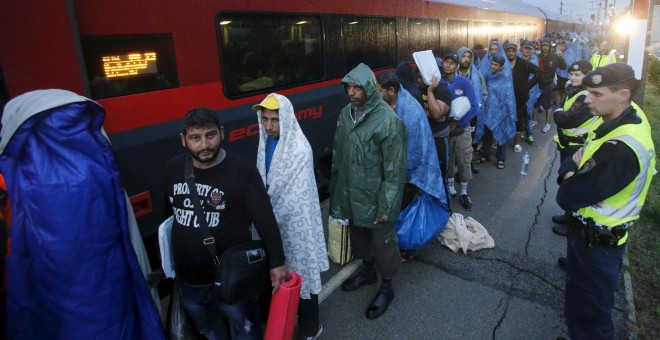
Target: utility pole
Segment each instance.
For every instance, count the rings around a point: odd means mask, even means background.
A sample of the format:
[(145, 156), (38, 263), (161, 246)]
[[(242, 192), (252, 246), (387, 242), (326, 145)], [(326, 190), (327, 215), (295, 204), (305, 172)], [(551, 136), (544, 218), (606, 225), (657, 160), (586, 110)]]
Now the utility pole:
[(560, 14), (563, 14), (563, 0), (561, 0), (560, 3)]

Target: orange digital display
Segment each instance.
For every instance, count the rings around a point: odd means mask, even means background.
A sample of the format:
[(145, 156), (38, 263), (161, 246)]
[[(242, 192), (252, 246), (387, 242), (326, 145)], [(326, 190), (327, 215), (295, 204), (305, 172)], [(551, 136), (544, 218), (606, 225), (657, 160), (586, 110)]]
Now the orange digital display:
[(131, 53), (123, 55), (104, 56), (102, 57), (103, 67), (106, 78), (111, 79), (116, 78), (129, 77), (141, 75), (157, 73), (157, 53), (153, 52), (147, 52), (143, 53)]

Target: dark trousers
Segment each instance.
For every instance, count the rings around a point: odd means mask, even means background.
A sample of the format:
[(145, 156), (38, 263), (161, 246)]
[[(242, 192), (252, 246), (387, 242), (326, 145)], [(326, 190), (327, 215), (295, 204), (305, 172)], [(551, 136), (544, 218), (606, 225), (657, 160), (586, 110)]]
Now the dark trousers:
[(198, 331), (208, 339), (231, 339), (231, 332), (235, 335), (234, 339), (256, 340), (263, 339), (264, 333), (263, 325), (258, 314), (258, 306), (256, 297), (252, 299), (239, 303), (231, 305), (219, 302), (213, 297), (212, 291), (213, 285), (194, 286), (183, 283), (179, 283), (177, 289), (179, 289), (183, 302), (184, 308), (195, 324)]
[(565, 316), (571, 340), (588, 339), (612, 339), (614, 335), (614, 330), (611, 313), (614, 296), (614, 292), (618, 289), (618, 281), (625, 245), (613, 249), (600, 245), (587, 246), (579, 234), (579, 230), (569, 229), (567, 240), (567, 266), (565, 300)]
[[(485, 128), (485, 133), (482, 139), (483, 143), (481, 151), (481, 155), (484, 157), (489, 158), (491, 154), (491, 146), (494, 141), (494, 137), (491, 131), (487, 128)], [(499, 145), (498, 143), (497, 148), (496, 157), (498, 161), (506, 161), (506, 145)]]
[(401, 265), (401, 259), (399, 250), (397, 233), (394, 227), (394, 221), (377, 226), (371, 227), (362, 227), (351, 225), (350, 230), (351, 246), (351, 250), (354, 257), (360, 259), (373, 259), (377, 272), (384, 278), (391, 279), (398, 271)]

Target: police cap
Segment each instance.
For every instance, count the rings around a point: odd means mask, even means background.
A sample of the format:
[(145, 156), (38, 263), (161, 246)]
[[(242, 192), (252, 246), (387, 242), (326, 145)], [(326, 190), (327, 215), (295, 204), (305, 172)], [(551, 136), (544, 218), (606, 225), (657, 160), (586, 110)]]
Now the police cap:
[(567, 71), (572, 72), (580, 71), (581, 73), (585, 75), (590, 72), (593, 68), (592, 64), (587, 60), (578, 60), (570, 65)]
[(619, 84), (635, 78), (634, 72), (631, 66), (623, 63), (615, 63), (596, 68), (595, 70), (587, 73), (581, 84), (591, 88), (595, 88)]

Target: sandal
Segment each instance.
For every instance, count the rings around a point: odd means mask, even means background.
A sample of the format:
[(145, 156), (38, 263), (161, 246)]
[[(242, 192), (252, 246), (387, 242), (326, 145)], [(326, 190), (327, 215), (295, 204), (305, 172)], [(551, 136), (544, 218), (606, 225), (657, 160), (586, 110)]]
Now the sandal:
[(499, 169), (503, 169), (505, 168), (505, 164), (504, 161), (500, 160), (501, 161), (497, 161), (497, 168)]
[(477, 163), (480, 164), (485, 163), (490, 161), (490, 158), (485, 156), (481, 156), (478, 160), (477, 158)]

